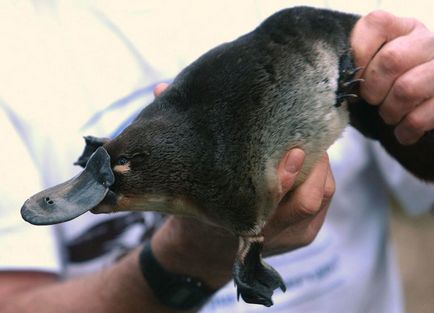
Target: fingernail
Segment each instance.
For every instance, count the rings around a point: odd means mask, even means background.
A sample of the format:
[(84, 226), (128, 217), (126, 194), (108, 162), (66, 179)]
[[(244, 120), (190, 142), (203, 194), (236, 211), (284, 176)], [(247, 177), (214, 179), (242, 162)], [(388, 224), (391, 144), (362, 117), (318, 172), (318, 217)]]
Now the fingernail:
[(403, 145), (409, 145), (415, 143), (417, 140), (418, 139), (417, 134), (411, 131), (406, 128), (400, 127), (399, 126), (395, 128), (394, 133), (398, 141)]
[(297, 148), (293, 148), (289, 153), (285, 161), (285, 170), (292, 174), (294, 174), (300, 171), (301, 170), (304, 159), (304, 155), (305, 155), (303, 150)]

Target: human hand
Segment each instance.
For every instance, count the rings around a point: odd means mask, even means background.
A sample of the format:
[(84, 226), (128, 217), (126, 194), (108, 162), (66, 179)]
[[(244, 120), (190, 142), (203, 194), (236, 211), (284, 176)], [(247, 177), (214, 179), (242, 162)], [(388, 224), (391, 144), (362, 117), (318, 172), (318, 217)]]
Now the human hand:
[[(265, 226), (263, 231), (264, 235), (264, 248), (263, 252), (265, 256), (274, 255), (294, 250), (301, 247), (309, 245), (316, 237), (324, 221), (329, 206), (335, 191), (335, 181), (330, 166), (328, 155), (326, 153), (311, 171), (304, 182), (293, 190), (292, 187), (298, 172), (292, 174), (285, 171), (282, 167), (283, 162), (279, 165), (278, 172), (282, 187), (283, 197), (278, 207)], [(295, 148), (286, 155), (286, 164), (293, 164), (300, 161), (293, 158), (301, 158), (301, 153), (304, 157), (304, 151)]]
[(354, 28), (351, 37), (351, 44), (353, 51), (356, 65), (364, 68), (360, 76), (365, 79), (360, 88), (361, 96), (370, 104), (379, 106), (379, 113), (387, 124), (396, 125), (395, 135), (400, 143), (406, 145), (416, 143), (425, 132), (434, 128), (434, 34), (430, 31), (420, 22), (414, 19), (397, 17), (389, 13), (381, 11), (375, 11), (359, 19)]

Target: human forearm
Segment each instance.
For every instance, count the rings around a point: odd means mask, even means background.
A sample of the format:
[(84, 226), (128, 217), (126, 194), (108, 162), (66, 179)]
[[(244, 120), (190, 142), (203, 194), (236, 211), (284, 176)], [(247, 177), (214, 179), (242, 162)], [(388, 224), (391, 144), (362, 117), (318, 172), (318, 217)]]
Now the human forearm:
[(147, 285), (140, 271), (138, 263), (138, 248), (117, 263), (106, 269), (96, 273), (76, 279), (72, 279), (64, 282), (54, 283), (24, 291), (0, 300), (0, 312), (5, 313), (27, 312), (38, 313), (65, 312), (87, 312), (98, 313), (127, 312), (131, 313), (142, 312), (150, 313), (155, 312), (173, 312), (158, 302)]

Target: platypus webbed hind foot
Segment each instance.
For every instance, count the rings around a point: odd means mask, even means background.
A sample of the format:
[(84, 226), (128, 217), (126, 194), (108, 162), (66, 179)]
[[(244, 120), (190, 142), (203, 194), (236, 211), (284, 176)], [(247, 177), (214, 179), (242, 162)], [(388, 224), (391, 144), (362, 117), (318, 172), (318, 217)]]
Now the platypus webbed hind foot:
[(253, 237), (240, 237), (240, 241), (239, 248), (233, 270), (234, 281), (237, 288), (238, 299), (241, 296), (244, 301), (248, 303), (261, 304), (268, 307), (273, 305), (272, 296), (275, 289), (279, 288), (283, 291), (285, 291), (286, 287), (279, 273), (273, 268), (262, 260), (261, 253), (263, 245), (263, 236), (257, 236)]

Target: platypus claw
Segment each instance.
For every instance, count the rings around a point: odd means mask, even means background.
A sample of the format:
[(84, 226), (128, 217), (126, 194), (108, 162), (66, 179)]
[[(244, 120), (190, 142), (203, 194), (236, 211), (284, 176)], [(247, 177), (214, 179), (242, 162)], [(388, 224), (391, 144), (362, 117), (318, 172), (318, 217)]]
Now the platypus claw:
[(336, 92), (336, 100), (335, 107), (340, 107), (344, 101), (351, 100), (349, 101), (358, 99), (358, 85), (365, 80), (361, 78), (354, 78), (356, 73), (363, 69), (362, 67), (354, 67), (352, 58), (351, 53), (348, 51), (340, 57), (339, 66), (339, 71), (338, 88)]
[(357, 68), (345, 69), (341, 72), (345, 75), (348, 75), (350, 77), (354, 76), (358, 71), (359, 73), (359, 71), (364, 69), (364, 67), (355, 67)]
[(262, 249), (262, 242), (253, 242), (244, 247), (248, 250), (244, 257), (240, 253), (234, 265), (233, 271), (234, 281), (237, 288), (237, 296), (242, 298), (247, 303), (261, 304), (268, 307), (273, 305), (272, 296), (275, 289), (279, 288), (283, 291), (285, 291), (286, 287), (283, 282), (282, 278), (276, 270), (262, 260), (260, 253)]
[(366, 80), (362, 78), (357, 78), (359, 79), (352, 79), (342, 83), (342, 87), (349, 87), (356, 84), (362, 83)]
[(74, 164), (80, 166), (84, 169), (89, 159), (95, 151), (109, 141), (109, 139), (107, 138), (100, 138), (92, 136), (86, 136), (84, 137), (83, 137), (85, 141), (85, 147), (82, 154), (79, 158)]

